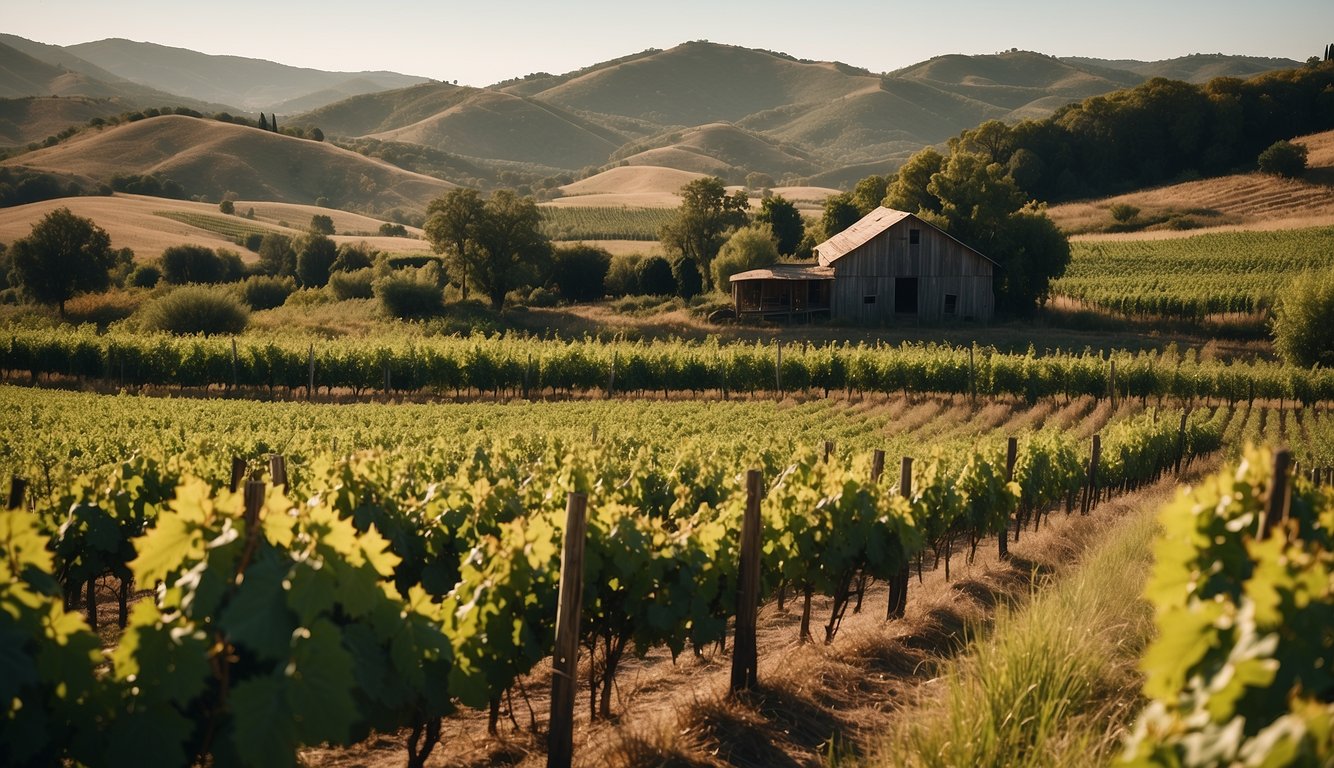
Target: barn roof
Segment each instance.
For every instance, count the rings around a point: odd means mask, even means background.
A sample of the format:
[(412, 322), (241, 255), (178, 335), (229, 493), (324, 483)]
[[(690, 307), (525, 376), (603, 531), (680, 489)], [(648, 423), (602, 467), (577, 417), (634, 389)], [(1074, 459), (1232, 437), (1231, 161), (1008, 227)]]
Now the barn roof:
[[(880, 206), (846, 229), (816, 246), (815, 250), (820, 264), (826, 267), (836, 260), (860, 247), (908, 217), (918, 218), (909, 213)], [(928, 223), (917, 219), (921, 223), (931, 227), (951, 238), (970, 251), (993, 264), (997, 263), (975, 249)]]
[(834, 280), (834, 273), (832, 268), (819, 266), (792, 264), (778, 264), (768, 268), (757, 269), (735, 274), (729, 278), (730, 282), (735, 282), (753, 280), (786, 280), (790, 281), (811, 280)]

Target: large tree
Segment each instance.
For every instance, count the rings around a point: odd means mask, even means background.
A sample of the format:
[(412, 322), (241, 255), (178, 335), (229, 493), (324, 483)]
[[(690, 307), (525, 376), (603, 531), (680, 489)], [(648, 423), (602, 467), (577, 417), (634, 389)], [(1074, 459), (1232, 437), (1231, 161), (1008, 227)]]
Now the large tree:
[(715, 177), (705, 177), (694, 180), (683, 187), (681, 193), (683, 201), (672, 220), (660, 229), (659, 238), (665, 248), (679, 257), (692, 259), (707, 279), (711, 272), (710, 266), (730, 231), (747, 223), (749, 202), (746, 193), (740, 190), (728, 196), (723, 180)]
[(860, 180), (852, 192), (852, 202), (863, 217), (881, 205), (886, 195), (889, 182), (887, 177), (876, 175), (871, 175)]
[(434, 200), (428, 206), (424, 231), (435, 252), (444, 255), (447, 270), (452, 281), (459, 285), (464, 301), (468, 298), (468, 267), (473, 258), (471, 250), (476, 237), (476, 230), (483, 215), (484, 201), (476, 189), (458, 188)]
[(825, 202), (821, 220), (824, 238), (828, 239), (840, 233), (862, 218), (862, 214), (856, 206), (850, 193), (845, 192), (828, 197)]
[(772, 233), (779, 254), (787, 256), (794, 255), (805, 234), (805, 221), (795, 205), (780, 195), (774, 195), (763, 200), (759, 212), (756, 216), (756, 222), (768, 225)]
[(506, 294), (513, 289), (540, 282), (551, 258), (552, 247), (549, 239), (541, 231), (541, 213), (532, 198), (519, 196), (508, 190), (501, 190), (494, 193), (484, 204), (471, 239), (471, 247), (465, 248), (466, 262), (475, 284), (489, 299), (493, 309), (501, 310)]
[(75, 215), (67, 208), (60, 208), (48, 214), (32, 226), (29, 236), (13, 243), (10, 255), (13, 275), (29, 296), (43, 304), (57, 304), (61, 317), (65, 312), (65, 303), (78, 293), (106, 288), (110, 281), (108, 272), (116, 263), (116, 254), (111, 250), (109, 234), (90, 219)]
[(928, 191), (928, 185), (933, 175), (940, 172), (945, 162), (944, 156), (933, 148), (927, 147), (914, 154), (900, 169), (888, 186), (883, 204), (887, 207), (912, 213), (931, 212), (936, 213), (940, 212), (940, 200)]

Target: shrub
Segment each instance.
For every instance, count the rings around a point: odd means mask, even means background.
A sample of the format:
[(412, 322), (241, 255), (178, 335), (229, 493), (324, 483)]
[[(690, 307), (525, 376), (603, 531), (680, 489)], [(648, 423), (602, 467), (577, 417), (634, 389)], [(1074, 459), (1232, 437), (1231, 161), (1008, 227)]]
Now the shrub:
[(232, 215), (235, 211), (235, 207), (232, 200), (224, 199), (219, 205), (220, 212), (227, 215)]
[(282, 278), (264, 275), (254, 275), (242, 282), (239, 291), (241, 299), (251, 310), (259, 311), (275, 308), (283, 305), (295, 288), (295, 284), (291, 277)]
[(249, 319), (249, 312), (231, 292), (204, 286), (187, 286), (172, 291), (147, 304), (143, 309), (141, 322), (145, 329), (164, 331), (179, 335), (239, 333), (245, 329)]
[(606, 292), (606, 278), (613, 258), (605, 249), (581, 244), (556, 248), (553, 255), (551, 277), (552, 281), (558, 288), (560, 295), (571, 301), (589, 301), (601, 298)]
[(641, 289), (639, 279), (639, 267), (644, 258), (642, 254), (636, 253), (620, 254), (612, 256), (606, 277), (604, 282), (606, 294), (613, 296), (623, 296), (641, 294)]
[(161, 271), (157, 266), (150, 264), (143, 264), (135, 268), (127, 277), (127, 283), (130, 287), (143, 288), (152, 288), (157, 286), (162, 277)]
[(374, 272), (370, 267), (356, 270), (332, 273), (329, 280), (328, 289), (336, 299), (340, 301), (352, 299), (367, 299), (373, 297)]
[(1262, 152), (1257, 159), (1257, 164), (1260, 171), (1269, 174), (1292, 178), (1300, 177), (1306, 169), (1308, 150), (1306, 146), (1292, 143), (1287, 141), (1277, 141)]
[(1136, 217), (1141, 212), (1138, 207), (1125, 203), (1119, 203), (1110, 206), (1109, 210), (1114, 220), (1120, 223), (1127, 223)]
[(268, 233), (263, 236), (258, 252), (261, 269), (266, 273), (272, 275), (294, 275), (296, 266), (296, 255), (292, 248), (292, 242), (288, 237), (275, 233)]
[(331, 267), (331, 272), (348, 271), (354, 271), (374, 266), (377, 252), (364, 242), (355, 245), (347, 243), (338, 246), (336, 259)]
[(1304, 275), (1295, 280), (1285, 293), (1275, 311), (1272, 326), (1276, 348), (1287, 362), (1305, 368), (1318, 364), (1325, 367), (1334, 366), (1334, 269), (1318, 275)]
[(643, 294), (661, 296), (675, 295), (677, 291), (676, 281), (671, 265), (665, 258), (658, 256), (653, 256), (643, 260), (639, 266), (638, 275), (639, 288)]
[(560, 296), (556, 291), (541, 287), (537, 287), (532, 290), (526, 298), (526, 304), (531, 307), (552, 307), (556, 305)]
[(408, 238), (409, 234), (406, 228), (403, 224), (391, 223), (386, 222), (381, 224), (378, 231), (381, 236), (400, 237)]
[(72, 298), (66, 305), (66, 318), (73, 324), (91, 323), (103, 327), (131, 316), (144, 301), (144, 293), (114, 290), (103, 293), (86, 294)]
[(432, 282), (420, 280), (414, 275), (404, 274), (396, 274), (379, 279), (373, 286), (374, 295), (379, 301), (384, 312), (390, 316), (405, 319), (422, 318), (436, 316), (442, 313), (444, 309), (442, 288)]
[(263, 242), (264, 237), (263, 233), (253, 232), (238, 238), (238, 244), (252, 252), (258, 253)]
[(238, 255), (230, 252), (215, 252), (207, 247), (195, 245), (179, 245), (167, 248), (159, 261), (159, 266), (163, 279), (172, 284), (181, 285), (192, 283), (205, 284), (213, 284), (239, 278), (243, 268)]
[(729, 278), (733, 275), (746, 271), (770, 266), (777, 262), (779, 254), (776, 240), (768, 227), (763, 225), (754, 225), (739, 229), (725, 242), (711, 265), (715, 290), (725, 292), (730, 289)]

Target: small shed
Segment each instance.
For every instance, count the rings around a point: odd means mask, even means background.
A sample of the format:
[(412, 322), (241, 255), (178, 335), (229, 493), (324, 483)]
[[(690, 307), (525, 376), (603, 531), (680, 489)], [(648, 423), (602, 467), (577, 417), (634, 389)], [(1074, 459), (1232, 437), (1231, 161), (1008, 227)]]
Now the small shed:
[(937, 323), (954, 319), (990, 322), (994, 311), (993, 278), (996, 262), (911, 213), (879, 207), (844, 231), (815, 247), (818, 265), (835, 273), (830, 305), (831, 318), (867, 323), (882, 323), (914, 319)]
[(809, 322), (818, 319), (831, 319), (830, 306), (831, 289), (834, 279), (834, 270), (828, 267), (787, 264), (780, 264), (766, 268), (751, 270), (730, 276), (730, 281), (735, 314), (739, 318), (798, 320)]

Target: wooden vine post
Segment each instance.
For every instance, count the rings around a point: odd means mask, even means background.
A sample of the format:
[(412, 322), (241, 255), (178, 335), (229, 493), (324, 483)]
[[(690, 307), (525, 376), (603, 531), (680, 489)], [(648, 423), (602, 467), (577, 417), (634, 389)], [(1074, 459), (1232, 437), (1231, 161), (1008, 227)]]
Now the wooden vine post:
[(286, 489), (288, 485), (288, 479), (285, 458), (277, 453), (270, 456), (270, 469), (271, 479), (274, 486)]
[(825, 463), (830, 462), (834, 452), (835, 446), (834, 442), (826, 439), (823, 443), (823, 459)]
[(1291, 462), (1291, 452), (1285, 448), (1280, 448), (1274, 452), (1271, 481), (1259, 538), (1268, 538), (1274, 526), (1288, 518), (1291, 492), (1289, 475)]
[(1112, 411), (1115, 412), (1116, 408), (1116, 400), (1117, 396), (1116, 385), (1116, 368), (1115, 361), (1113, 358), (1110, 362), (1109, 383), (1109, 391)]
[[(905, 561), (898, 571), (892, 578), (889, 585), (889, 596), (887, 614), (887, 619), (903, 618), (906, 612), (906, 606), (907, 592), (910, 575), (909, 564)], [(912, 469), (913, 461), (911, 457), (906, 456), (902, 458), (900, 484), (900, 493), (903, 498), (910, 499), (912, 494)]]
[[(1012, 482), (1014, 477), (1014, 472), (1017, 461), (1017, 438), (1009, 437), (1007, 441), (1006, 462), (1006, 470), (1005, 479), (1007, 483)], [(1011, 521), (1007, 518), (1006, 524), (998, 536), (998, 555), (1001, 560), (1005, 560), (1009, 558), (1008, 547), (1009, 526)]]
[(313, 343), (309, 346), (308, 353), (308, 367), (307, 400), (311, 400), (315, 386), (315, 361)]
[(1174, 469), (1174, 474), (1180, 474), (1184, 460), (1187, 419), (1187, 413), (1183, 411), (1180, 420), (1177, 443), (1175, 464)]
[(27, 487), (27, 481), (16, 475), (11, 477), (6, 509), (13, 510), (18, 509), (23, 503)]
[(244, 480), (247, 468), (247, 464), (245, 460), (239, 457), (232, 457), (231, 474), (229, 488), (234, 494), (241, 488), (241, 484)]
[(775, 370), (776, 386), (778, 393), (781, 399), (782, 391), (782, 344), (781, 340), (776, 340), (776, 357)]
[(231, 340), (231, 358), (232, 380), (232, 387), (235, 388), (238, 386), (238, 353), (236, 340), (234, 336)]
[(548, 736), (548, 768), (570, 768), (572, 761), (572, 746), (574, 703), (576, 689), (583, 577), (587, 496), (582, 493), (570, 493), (567, 499), (567, 517), (562, 553), (558, 611), (556, 623), (556, 645), (553, 655), (552, 691)]
[(741, 532), (737, 610), (729, 694), (749, 689), (756, 685), (758, 657), (756, 631), (759, 596), (761, 533), (760, 504), (763, 492), (761, 471), (752, 469), (747, 472), (747, 503)]
[(1098, 484), (1097, 477), (1100, 459), (1100, 434), (1095, 434), (1092, 439), (1092, 444), (1088, 468), (1085, 492), (1081, 509), (1081, 515), (1086, 515), (1096, 507), (1096, 495), (1098, 491)]

